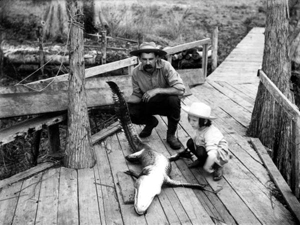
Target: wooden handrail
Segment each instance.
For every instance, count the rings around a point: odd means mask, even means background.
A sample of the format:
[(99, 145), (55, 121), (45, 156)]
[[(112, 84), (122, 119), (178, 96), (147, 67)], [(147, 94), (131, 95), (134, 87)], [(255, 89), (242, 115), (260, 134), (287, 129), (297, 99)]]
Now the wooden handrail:
[(167, 58), (170, 63), (172, 63), (172, 59), (171, 55), (173, 54), (197, 47), (202, 46), (203, 46), (202, 65), (202, 73), (204, 78), (206, 78), (207, 74), (208, 56), (208, 45), (212, 43), (211, 42), (210, 38), (206, 38), (206, 39), (196, 41), (172, 47), (168, 47), (163, 49), (168, 53)]
[(300, 117), (300, 112), (297, 106), (289, 101), (288, 99), (277, 87), (267, 76), (262, 70), (259, 70), (259, 76), (261, 81), (269, 92), (280, 105), (284, 107), (284, 108), (291, 117), (292, 120), (296, 120), (297, 117)]
[(294, 179), (294, 188), (295, 196), (299, 198), (300, 196), (300, 176), (299, 178), (300, 170), (300, 112), (297, 106), (291, 102), (289, 100), (277, 87), (267, 76), (262, 70), (259, 70), (259, 76), (261, 81), (270, 94), (272, 95), (277, 103), (281, 105), (290, 117), (290, 119), (294, 122), (292, 123), (295, 146), (294, 152), (293, 150), (292, 153), (292, 176)]
[(190, 49), (201, 46), (209, 44), (211, 44), (211, 40), (208, 38), (205, 39), (196, 41), (179, 45), (177, 46), (172, 47), (168, 47), (164, 48), (164, 51), (166, 51), (168, 55), (177, 53), (178, 52), (179, 52)]

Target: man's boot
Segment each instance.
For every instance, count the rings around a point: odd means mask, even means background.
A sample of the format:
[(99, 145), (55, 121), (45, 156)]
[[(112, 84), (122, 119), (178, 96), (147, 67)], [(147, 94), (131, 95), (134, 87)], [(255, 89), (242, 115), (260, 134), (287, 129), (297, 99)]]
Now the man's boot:
[(177, 150), (181, 148), (181, 144), (177, 138), (176, 139), (175, 135), (177, 128), (177, 126), (178, 122), (168, 117), (168, 123), (167, 138), (167, 142), (170, 146), (172, 149)]
[(167, 137), (167, 142), (170, 146), (172, 149), (177, 150), (181, 148), (181, 144), (175, 136), (174, 134), (169, 134), (168, 132)]
[(153, 115), (146, 124), (146, 125), (139, 135), (139, 137), (143, 138), (147, 137), (151, 135), (152, 131), (158, 124), (158, 121)]

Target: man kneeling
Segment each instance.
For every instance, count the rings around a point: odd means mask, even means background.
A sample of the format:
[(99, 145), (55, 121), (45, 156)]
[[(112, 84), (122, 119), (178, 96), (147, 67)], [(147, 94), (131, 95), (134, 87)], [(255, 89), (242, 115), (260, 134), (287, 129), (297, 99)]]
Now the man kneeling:
[(138, 50), (131, 51), (130, 54), (139, 57), (140, 63), (138, 66), (133, 69), (132, 76), (132, 80), (133, 92), (127, 101), (129, 108), (132, 122), (136, 124), (144, 124), (146, 125), (139, 135), (142, 138), (150, 136), (153, 130), (158, 124), (158, 120), (152, 115), (159, 115), (166, 116), (168, 120), (167, 141), (171, 148), (176, 150), (181, 148), (181, 145), (175, 135), (180, 118), (181, 105), (179, 97), (183, 95), (185, 91), (185, 87), (180, 76), (168, 61), (162, 59), (160, 58), (168, 53), (158, 48), (154, 42), (146, 42), (141, 44)]

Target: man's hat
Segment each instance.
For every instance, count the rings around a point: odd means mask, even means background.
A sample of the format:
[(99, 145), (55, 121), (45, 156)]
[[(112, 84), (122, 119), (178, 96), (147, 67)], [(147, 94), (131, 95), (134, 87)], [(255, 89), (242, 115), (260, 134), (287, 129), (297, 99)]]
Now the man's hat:
[(211, 107), (205, 104), (206, 103), (198, 102), (193, 102), (190, 107), (182, 105), (182, 109), (190, 115), (200, 118), (214, 120), (212, 119), (216, 119), (216, 117), (212, 116), (211, 113)]
[(158, 47), (156, 45), (154, 42), (145, 42), (141, 44), (137, 50), (134, 50), (129, 53), (134, 56), (138, 56), (142, 53), (156, 53), (160, 56), (163, 56), (167, 54), (167, 52), (166, 52)]

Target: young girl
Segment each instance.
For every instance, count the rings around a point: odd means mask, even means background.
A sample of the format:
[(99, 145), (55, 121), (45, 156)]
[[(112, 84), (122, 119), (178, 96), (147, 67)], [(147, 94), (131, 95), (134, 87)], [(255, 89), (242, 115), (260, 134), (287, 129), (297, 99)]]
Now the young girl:
[(216, 118), (211, 115), (211, 107), (201, 102), (193, 102), (190, 107), (182, 106), (183, 110), (188, 113), (188, 120), (191, 125), (195, 130), (196, 133), (194, 138), (189, 139), (187, 142), (187, 148), (198, 158), (195, 162), (191, 164), (191, 167), (198, 166), (203, 166), (204, 170), (210, 173), (213, 173), (213, 179), (216, 181), (221, 179), (223, 175), (223, 165), (227, 163), (230, 157), (228, 149), (228, 144), (220, 130), (212, 124), (212, 120)]

